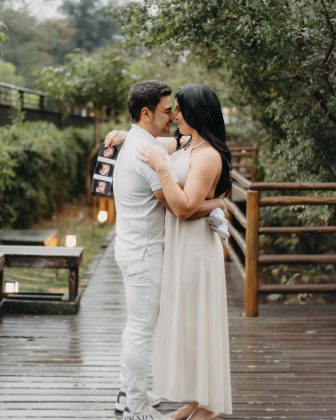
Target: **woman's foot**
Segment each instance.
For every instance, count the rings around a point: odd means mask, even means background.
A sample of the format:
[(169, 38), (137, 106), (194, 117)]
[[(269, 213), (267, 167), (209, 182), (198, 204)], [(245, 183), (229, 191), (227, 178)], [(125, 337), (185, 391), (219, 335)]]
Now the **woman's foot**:
[(186, 405), (171, 413), (167, 414), (167, 416), (171, 417), (176, 420), (180, 420), (188, 418), (193, 413), (197, 410), (198, 406), (198, 402), (194, 401)]
[(220, 413), (214, 412), (209, 410), (205, 408), (198, 408), (192, 416), (190, 416), (190, 420), (211, 420), (216, 419), (220, 417)]

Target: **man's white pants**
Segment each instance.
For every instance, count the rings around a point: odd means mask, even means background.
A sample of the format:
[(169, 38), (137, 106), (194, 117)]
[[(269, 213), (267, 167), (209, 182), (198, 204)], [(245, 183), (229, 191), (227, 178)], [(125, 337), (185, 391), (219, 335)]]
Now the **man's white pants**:
[(122, 338), (121, 371), (121, 389), (127, 393), (127, 406), (132, 413), (138, 413), (142, 412), (147, 403), (148, 374), (149, 368), (149, 355), (150, 347), (157, 319), (159, 306), (162, 270), (163, 256), (162, 252), (150, 255), (147, 251), (142, 260), (138, 261), (121, 258), (116, 252), (116, 260), (121, 270), (123, 277), (126, 298), (127, 314), (127, 321)]

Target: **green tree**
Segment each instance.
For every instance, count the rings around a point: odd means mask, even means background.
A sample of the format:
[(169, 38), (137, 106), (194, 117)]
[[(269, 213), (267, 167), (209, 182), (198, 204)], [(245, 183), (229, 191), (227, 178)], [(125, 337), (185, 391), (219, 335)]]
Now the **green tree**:
[(90, 201), (91, 161), (99, 147), (101, 141), (100, 128), (101, 123), (107, 115), (117, 118), (125, 111), (126, 101), (129, 84), (127, 65), (123, 55), (123, 51), (117, 47), (104, 47), (96, 52), (92, 55), (86, 55), (82, 53), (72, 54), (67, 57), (67, 63), (63, 66), (45, 68), (42, 72), (40, 82), (43, 89), (53, 98), (64, 107), (64, 112), (70, 112), (76, 107), (86, 107), (89, 113), (95, 117), (95, 135), (96, 143), (88, 158), (87, 167), (87, 195), (88, 201)]
[(22, 85), (23, 83), (23, 78), (20, 76), (16, 74), (16, 67), (11, 63), (6, 62), (2, 60), (0, 60), (0, 82), (3, 82), (16, 85)]
[(8, 39), (8, 38), (6, 34), (7, 27), (6, 26), (1, 20), (0, 23), (0, 45), (1, 47), (2, 43), (6, 42)]
[(50, 96), (61, 104), (65, 113), (71, 112), (74, 107), (86, 107), (89, 111), (94, 113), (97, 118), (102, 119), (106, 114), (116, 118), (125, 110), (128, 87), (129, 87), (127, 66), (128, 66), (123, 55), (123, 51), (116, 47), (105, 47), (90, 55), (79, 52), (67, 55), (66, 65), (55, 67), (47, 67), (42, 70), (40, 80), (40, 85)]
[(43, 67), (53, 63), (54, 59), (49, 52), (49, 47), (47, 42), (48, 38), (48, 29), (39, 23), (35, 18), (31, 16), (24, 10), (18, 10), (4, 9), (1, 17), (5, 23), (8, 29), (8, 33), (9, 41), (3, 47), (3, 59), (8, 62), (14, 64), (18, 72), (24, 79), (26, 87), (34, 87), (34, 75)]
[(60, 9), (70, 20), (75, 32), (72, 41), (72, 45), (73, 49), (78, 48), (91, 53), (96, 48), (110, 44), (114, 42), (118, 39), (119, 32), (119, 28), (115, 21), (111, 21), (105, 11), (105, 7), (102, 1), (98, 0), (64, 0)]
[(228, 93), (228, 89), (223, 84), (223, 78), (226, 77), (223, 70), (213, 69), (208, 70), (196, 57), (181, 58), (172, 61), (170, 55), (167, 55), (158, 48), (154, 48), (139, 55), (130, 55), (128, 59), (130, 63), (130, 74), (132, 82), (136, 82), (147, 79), (156, 79), (165, 80), (172, 88), (173, 94), (183, 85), (194, 83), (206, 83), (214, 88), (219, 96), (223, 105), (230, 105), (231, 103)]
[[(336, 85), (335, 81), (336, 55), (336, 3), (328, 0), (290, 0), (283, 2), (252, 0), (213, 0), (206, 3), (189, 0), (182, 1), (146, 0), (142, 2), (135, 2), (122, 9), (120, 17), (129, 40), (136, 44), (150, 48), (160, 46), (161, 50), (184, 56), (197, 56), (207, 68), (225, 69), (230, 78), (228, 84), (231, 97), (238, 107), (248, 106), (258, 129), (259, 139), (264, 141), (262, 162), (267, 179), (288, 180), (330, 181), (335, 179), (336, 144), (335, 140), (336, 126)], [(291, 162), (297, 160), (295, 172)]]
[[(336, 3), (332, 0), (288, 0), (284, 1), (262, 0), (213, 0), (205, 2), (196, 2), (192, 0), (145, 0), (141, 2), (133, 2), (120, 10), (119, 15), (129, 45), (140, 50), (158, 48), (169, 56), (172, 63), (174, 57), (197, 57), (204, 67), (223, 72), (230, 99), (241, 110), (248, 110), (257, 135), (256, 139), (261, 142), (259, 161), (261, 179), (276, 181), (302, 181), (335, 182), (336, 175)], [(336, 224), (336, 208), (322, 206), (314, 207), (302, 206), (291, 208), (263, 208), (261, 218), (267, 225), (296, 224), (308, 225), (315, 224)], [(272, 251), (283, 248), (294, 250), (289, 238), (276, 238), (270, 243)], [(315, 251), (325, 252), (326, 244), (332, 248), (333, 241), (323, 236), (316, 239)], [(295, 245), (301, 253), (305, 248), (305, 239), (302, 235)]]
[[(64, 64), (67, 54), (74, 52), (75, 48), (74, 43), (74, 38), (76, 34), (76, 30), (70, 20), (66, 18), (60, 18), (51, 20), (43, 21), (40, 23), (42, 32), (45, 37), (45, 41), (48, 46), (48, 53), (52, 56), (53, 60), (53, 65)], [(40, 68), (44, 68), (43, 64)]]

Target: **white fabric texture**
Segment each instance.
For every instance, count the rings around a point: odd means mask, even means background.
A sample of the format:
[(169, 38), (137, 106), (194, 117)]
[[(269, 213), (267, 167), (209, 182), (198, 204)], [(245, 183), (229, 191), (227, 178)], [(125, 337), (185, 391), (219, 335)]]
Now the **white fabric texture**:
[[(165, 245), (159, 317), (155, 334), (153, 356), (154, 392), (164, 398), (175, 401), (195, 400), (208, 409), (228, 414), (232, 413), (228, 328), (227, 303), (223, 251), (219, 236), (210, 229), (206, 218), (192, 221), (179, 220), (167, 210), (165, 224)], [(184, 185), (189, 169), (190, 149), (181, 149), (171, 156), (173, 169), (182, 185)]]
[(116, 259), (123, 276), (127, 310), (127, 322), (122, 336), (121, 379), (121, 389), (125, 391), (127, 395), (127, 406), (131, 413), (142, 413), (149, 404), (147, 392), (148, 384), (149, 360), (149, 354), (158, 313), (162, 270), (163, 253), (161, 252), (153, 255), (150, 255), (146, 253), (142, 261), (127, 260), (119, 257), (116, 253)]
[(211, 230), (219, 234), (219, 236), (223, 238), (225, 241), (225, 245), (228, 246), (228, 239), (230, 236), (229, 229), (229, 225), (224, 213), (222, 209), (218, 208), (214, 208), (211, 212), (207, 218), (207, 220), (209, 224)]

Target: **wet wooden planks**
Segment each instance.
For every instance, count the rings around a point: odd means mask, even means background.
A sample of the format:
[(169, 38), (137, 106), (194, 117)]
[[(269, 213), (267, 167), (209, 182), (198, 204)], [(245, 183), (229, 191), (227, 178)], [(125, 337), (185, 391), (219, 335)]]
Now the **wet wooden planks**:
[[(125, 308), (120, 273), (113, 259), (113, 248), (109, 245), (82, 299), (80, 312), (74, 316), (23, 316), (13, 315), (0, 318), (0, 419), (116, 419), (113, 406), (118, 389), (119, 370), (120, 339), (125, 317)], [(230, 317), (231, 358), (234, 412), (230, 419), (336, 419), (336, 315), (332, 305), (307, 307), (301, 306), (261, 305), (259, 319), (247, 319), (243, 316), (242, 285), (233, 265), (228, 264), (228, 294)], [(172, 402), (163, 402), (160, 407), (165, 412), (176, 408), (177, 404)]]

